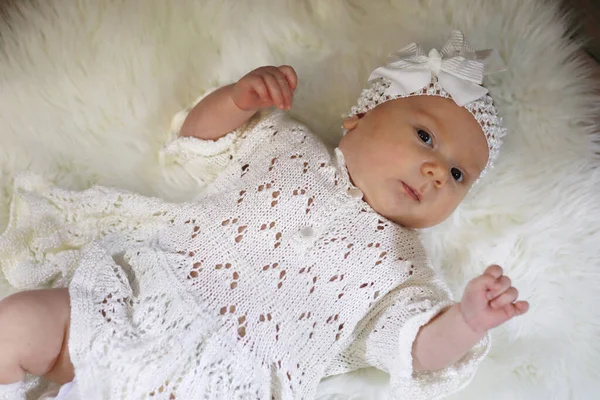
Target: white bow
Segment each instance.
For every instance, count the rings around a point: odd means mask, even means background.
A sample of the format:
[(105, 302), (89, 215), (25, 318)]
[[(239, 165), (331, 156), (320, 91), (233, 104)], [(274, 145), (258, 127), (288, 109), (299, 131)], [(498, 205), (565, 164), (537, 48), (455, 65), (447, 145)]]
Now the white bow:
[(439, 85), (448, 92), (459, 106), (463, 106), (484, 96), (489, 91), (481, 86), (484, 74), (484, 60), (490, 56), (492, 50), (475, 51), (466, 41), (460, 31), (453, 31), (440, 53), (434, 48), (426, 55), (420, 47), (413, 43), (393, 54), (389, 58), (391, 62), (387, 65), (374, 70), (369, 77), (369, 81), (383, 77), (392, 81), (391, 85), (385, 92), (391, 95), (408, 95), (425, 87), (430, 83), (432, 76), (437, 77)]

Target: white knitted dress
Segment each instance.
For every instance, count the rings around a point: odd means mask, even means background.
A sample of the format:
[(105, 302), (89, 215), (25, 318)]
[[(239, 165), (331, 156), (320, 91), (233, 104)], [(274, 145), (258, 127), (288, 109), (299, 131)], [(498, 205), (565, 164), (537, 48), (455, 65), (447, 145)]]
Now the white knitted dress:
[(305, 127), (276, 112), (214, 143), (188, 138), (175, 140), (164, 149), (165, 156), (190, 168), (204, 168), (214, 181), (192, 202), (176, 204), (98, 186), (80, 193), (59, 189), (32, 175), (17, 179), (10, 226), (0, 240), (0, 255), (4, 272), (12, 285), (23, 288), (69, 285), (72, 311), (69, 347), (77, 378), (75, 384), (83, 399), (312, 399), (322, 377), (372, 365), (390, 373), (396, 399), (440, 398), (467, 385), (488, 346), (487, 337), (456, 365), (436, 373), (412, 373), (411, 348), (418, 329), (451, 303), (447, 289), (429, 267), (416, 233), (401, 227), (378, 215), (361, 199), (362, 193), (350, 183), (340, 150), (332, 155)]

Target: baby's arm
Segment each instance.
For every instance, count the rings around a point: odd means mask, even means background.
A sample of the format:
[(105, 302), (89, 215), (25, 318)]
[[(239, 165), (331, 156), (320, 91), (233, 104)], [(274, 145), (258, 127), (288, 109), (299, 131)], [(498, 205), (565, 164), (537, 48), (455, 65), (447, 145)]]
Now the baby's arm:
[(414, 369), (432, 371), (439, 370), (453, 364), (459, 360), (476, 344), (486, 335), (487, 331), (509, 320), (515, 316), (524, 314), (528, 309), (528, 303), (524, 301), (517, 301), (518, 293), (516, 289), (512, 287), (510, 279), (504, 275), (501, 267), (494, 265), (488, 268), (482, 275), (474, 279), (467, 285), (461, 302), (454, 305), (441, 313), (428, 324), (422, 327), (413, 345), (413, 355)]
[(216, 140), (241, 126), (260, 109), (273, 106), (283, 109), (291, 109), (293, 93), (297, 85), (297, 76), (293, 68), (289, 66), (282, 66), (278, 67), (266, 66), (254, 70), (240, 79), (237, 83), (224, 86), (205, 97), (190, 111), (180, 130), (180, 136), (189, 136), (207, 140)]

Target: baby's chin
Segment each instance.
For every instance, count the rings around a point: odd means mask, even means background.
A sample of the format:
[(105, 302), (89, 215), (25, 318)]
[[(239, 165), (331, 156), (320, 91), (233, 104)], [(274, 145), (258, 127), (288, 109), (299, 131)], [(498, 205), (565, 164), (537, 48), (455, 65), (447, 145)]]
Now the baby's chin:
[(401, 216), (385, 217), (390, 220), (406, 228), (413, 229), (423, 229), (432, 227), (440, 223), (436, 221), (432, 221), (427, 218), (420, 218), (412, 215), (410, 216)]
[(438, 210), (433, 210), (426, 204), (416, 203), (405, 195), (401, 190), (396, 193), (390, 193), (389, 190), (371, 190), (375, 188), (370, 188), (363, 191), (364, 195), (363, 200), (367, 202), (374, 211), (391, 221), (397, 224), (410, 229), (423, 229), (432, 227), (442, 222), (447, 217), (440, 216)]
[(435, 226), (442, 222), (445, 218), (438, 217), (436, 213), (431, 212), (426, 205), (420, 204), (416, 205), (412, 204), (408, 204), (404, 201), (396, 201), (394, 202), (390, 202), (378, 208), (371, 206), (374, 210), (391, 221), (397, 224), (410, 229), (423, 229)]

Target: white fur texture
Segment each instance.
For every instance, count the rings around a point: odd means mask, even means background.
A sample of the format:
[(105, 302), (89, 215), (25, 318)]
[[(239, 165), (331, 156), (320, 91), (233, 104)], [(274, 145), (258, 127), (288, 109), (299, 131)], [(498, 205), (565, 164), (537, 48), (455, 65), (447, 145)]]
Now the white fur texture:
[[(531, 302), (531, 313), (493, 331), (494, 347), (470, 386), (452, 399), (595, 399), (600, 391), (600, 182), (598, 134), (592, 119), (598, 115), (600, 98), (594, 95), (589, 72), (575, 56), (579, 45), (567, 42), (564, 22), (554, 4), (541, 0), (198, 0), (18, 0), (19, 10), (12, 9), (9, 25), (1, 24), (0, 85), (2, 224), (6, 222), (11, 180), (15, 172), (27, 169), (42, 173), (66, 187), (83, 188), (95, 182), (174, 199), (186, 198), (195, 189), (185, 177), (161, 170), (157, 154), (165, 139), (171, 116), (206, 88), (235, 80), (253, 68), (265, 64), (292, 64), (301, 76), (293, 113), (333, 144), (339, 139), (340, 114), (349, 110), (372, 68), (388, 53), (416, 40), (425, 46), (440, 45), (451, 28), (462, 29), (476, 48), (495, 47), (506, 64), (506, 72), (490, 76), (487, 82), (510, 131), (496, 168), (449, 221), (424, 234), (433, 258), (459, 297), (464, 283), (493, 262), (504, 266), (523, 296)], [(385, 399), (385, 375), (369, 370), (323, 381), (318, 399)], [(11, 291), (5, 282), (0, 294)]]

